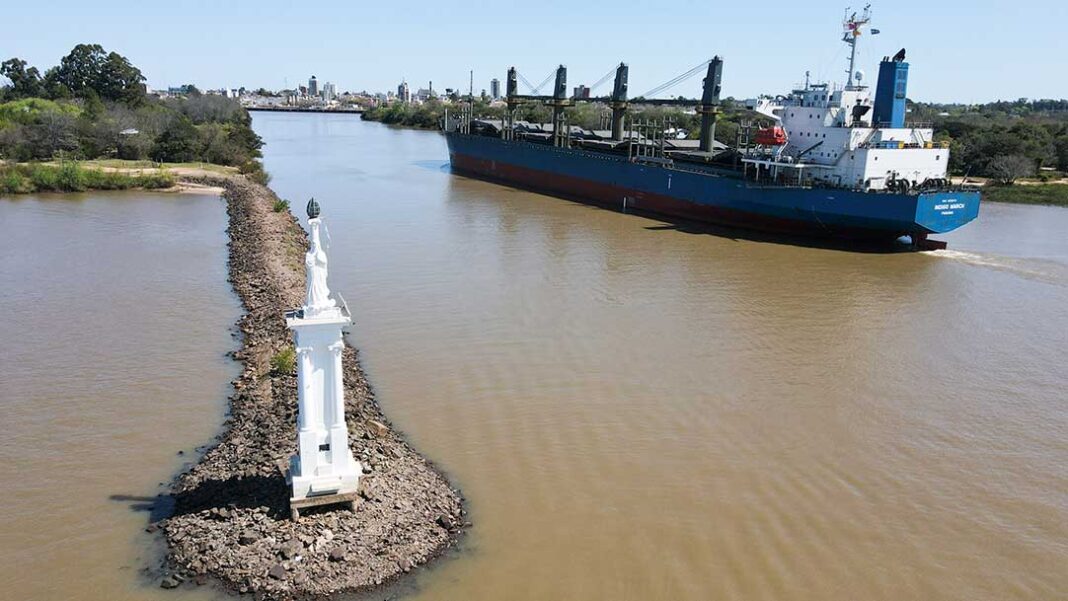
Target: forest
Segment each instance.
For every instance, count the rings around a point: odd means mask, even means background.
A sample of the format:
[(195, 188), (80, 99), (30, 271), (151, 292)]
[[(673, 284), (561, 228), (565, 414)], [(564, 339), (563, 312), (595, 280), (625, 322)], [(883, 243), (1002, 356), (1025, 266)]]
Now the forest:
[(0, 74), (7, 83), (0, 88), (0, 160), (15, 162), (112, 158), (164, 162), (203, 162), (243, 167), (248, 171), (257, 171), (262, 141), (252, 129), (249, 115), (237, 101), (220, 96), (202, 94), (192, 85), (183, 97), (163, 98), (147, 93), (143, 73), (123, 56), (95, 44), (79, 44), (56, 65), (43, 72), (19, 58), (11, 58), (0, 63)]

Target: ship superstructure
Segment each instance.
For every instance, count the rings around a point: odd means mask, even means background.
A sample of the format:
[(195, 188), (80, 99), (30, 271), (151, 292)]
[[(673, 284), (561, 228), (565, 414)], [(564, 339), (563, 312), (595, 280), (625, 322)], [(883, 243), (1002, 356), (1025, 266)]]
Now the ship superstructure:
[[(671, 124), (643, 119), (627, 98), (629, 69), (622, 62), (616, 69), (612, 96), (597, 99), (611, 110), (598, 131), (567, 125), (566, 107), (581, 100), (567, 97), (566, 67), (557, 68), (552, 95), (519, 95), (517, 70), (510, 68), (506, 82), (508, 110), (504, 119), (478, 119), (467, 108), (446, 116), (443, 124), (453, 169), (606, 206), (771, 231), (854, 238), (887, 239), (910, 236), (916, 245), (933, 246), (926, 236), (953, 230), (977, 217), (980, 202), (979, 193), (955, 188), (947, 177), (949, 147), (935, 143), (931, 126), (906, 123), (906, 99), (909, 67), (903, 50), (881, 62), (874, 95), (855, 66), (857, 45), (872, 19), (868, 8), (843, 20), (843, 39), (850, 47), (850, 66), (845, 84), (808, 83), (786, 95), (745, 101), (753, 116), (732, 147), (714, 139), (719, 115), (723, 60), (716, 56), (687, 73), (706, 72), (699, 101), (640, 99), (640, 105), (691, 105), (700, 117), (698, 140), (680, 139)], [(516, 119), (520, 104), (541, 101), (552, 108), (552, 123), (527, 123)]]
[(775, 176), (782, 173), (804, 182), (873, 191), (906, 192), (913, 189), (946, 187), (949, 147), (935, 143), (933, 129), (929, 126), (906, 124), (906, 99), (909, 67), (904, 49), (880, 62), (876, 96), (872, 98), (861, 71), (855, 71), (856, 46), (870, 20), (869, 8), (863, 14), (850, 16), (843, 22), (844, 40), (851, 48), (849, 73), (846, 84), (840, 87), (825, 83), (804, 86), (783, 97), (763, 97), (745, 102), (747, 107), (774, 122), (770, 139), (764, 131), (765, 150), (742, 161), (756, 168), (772, 169)]

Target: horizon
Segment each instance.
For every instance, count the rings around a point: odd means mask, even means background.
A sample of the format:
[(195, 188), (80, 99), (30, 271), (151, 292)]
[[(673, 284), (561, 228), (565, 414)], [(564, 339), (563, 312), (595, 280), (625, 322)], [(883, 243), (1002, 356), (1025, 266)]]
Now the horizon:
[[(762, 17), (735, 6), (716, 8), (689, 1), (669, 12), (658, 7), (626, 7), (595, 1), (578, 7), (548, 0), (537, 16), (525, 18), (516, 7), (503, 6), (492, 14), (467, 14), (469, 8), (454, 1), (413, 5), (405, 14), (421, 14), (419, 21), (398, 19), (392, 6), (320, 5), (309, 11), (274, 1), (258, 4), (254, 14), (244, 14), (240, 6), (211, 7), (207, 2), (177, 1), (164, 15), (155, 8), (120, 1), (104, 9), (63, 1), (49, 7), (49, 27), (39, 32), (44, 8), (19, 6), (8, 9), (9, 31), (34, 33), (12, 35), (0, 50), (0, 60), (18, 56), (44, 72), (79, 43), (95, 43), (125, 56), (141, 70), (152, 90), (194, 83), (199, 89), (296, 89), (314, 75), (344, 91), (387, 92), (406, 80), (414, 91), (433, 81), (435, 90), (468, 89), (469, 70), (474, 70), (476, 95), (513, 65), (534, 85), (561, 63), (569, 67), (567, 86), (590, 85), (621, 61), (630, 64), (630, 91), (634, 98), (716, 54), (725, 59), (723, 95), (741, 99), (790, 91), (811, 71), (813, 82), (844, 83), (848, 48), (840, 39), (844, 4), (822, 0), (814, 5), (781, 7), (775, 17)], [(1068, 98), (1068, 82), (1040, 74), (1058, 71), (1058, 57), (1068, 53), (1068, 41), (1031, 35), (1037, 13), (1050, 20), (1068, 17), (1068, 7), (1050, 2), (1030, 2), (1007, 9), (989, 0), (972, 4), (967, 15), (910, 0), (901, 3), (874, 3), (872, 27), (882, 33), (861, 38), (857, 62), (871, 86), (879, 59), (905, 47), (911, 64), (909, 96), (913, 101), (942, 104), (980, 104), (1004, 101)], [(658, 96), (699, 96), (699, 74)], [(567, 14), (551, 41), (558, 49), (546, 50), (545, 14)], [(1013, 43), (1011, 48), (991, 48), (976, 30), (994, 30)], [(657, 43), (621, 51), (623, 45), (651, 38), (654, 30)], [(589, 24), (600, 22), (620, 36), (610, 40)], [(139, 28), (138, 23), (166, 20), (164, 27)], [(915, 27), (915, 15), (922, 8), (927, 27)], [(526, 36), (516, 34), (517, 24), (529, 23)]]

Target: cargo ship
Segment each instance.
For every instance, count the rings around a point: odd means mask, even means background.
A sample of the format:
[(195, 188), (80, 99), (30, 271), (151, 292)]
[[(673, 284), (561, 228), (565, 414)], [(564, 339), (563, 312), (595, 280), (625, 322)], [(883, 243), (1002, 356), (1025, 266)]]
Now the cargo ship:
[[(904, 50), (881, 61), (873, 97), (862, 72), (856, 69), (857, 45), (871, 23), (870, 8), (844, 17), (842, 41), (849, 45), (849, 65), (845, 84), (807, 82), (785, 95), (764, 96), (744, 101), (749, 120), (740, 128), (733, 147), (714, 139), (719, 114), (723, 61), (717, 56), (697, 67), (705, 72), (701, 100), (627, 99), (628, 66), (622, 63), (616, 68), (612, 96), (601, 98), (568, 97), (565, 66), (557, 68), (552, 95), (519, 95), (517, 69), (509, 69), (506, 84), (507, 113), (503, 119), (482, 119), (472, 114), (471, 103), (445, 116), (442, 123), (453, 171), (612, 208), (776, 233), (855, 240), (888, 241), (907, 238), (919, 248), (944, 248), (944, 244), (927, 236), (949, 232), (974, 220), (979, 213), (980, 193), (954, 186), (947, 175), (950, 148), (934, 141), (931, 125), (906, 122), (906, 98), (909, 67)], [(698, 140), (680, 139), (669, 122), (643, 119), (638, 105), (689, 105), (701, 119)], [(588, 100), (605, 104), (604, 129), (589, 130), (567, 124), (566, 107)], [(519, 107), (530, 101), (552, 106), (552, 123), (531, 123), (516, 119)]]

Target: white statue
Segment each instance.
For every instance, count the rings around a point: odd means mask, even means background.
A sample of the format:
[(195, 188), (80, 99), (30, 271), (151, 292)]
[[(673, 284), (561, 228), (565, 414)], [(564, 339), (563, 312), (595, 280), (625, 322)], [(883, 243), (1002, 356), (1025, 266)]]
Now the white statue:
[(307, 283), (305, 307), (286, 314), (287, 325), (295, 332), (295, 348), (297, 356), (298, 403), (297, 454), (291, 458), (288, 477), (292, 490), (290, 505), (293, 517), (297, 519), (301, 508), (320, 504), (347, 503), (355, 506), (362, 467), (353, 457), (349, 444), (345, 410), (343, 372), (343, 329), (352, 323), (346, 306), (332, 299), (327, 284), (327, 257), (321, 245), (320, 232), (319, 205), (313, 200), (308, 203), (308, 213), (311, 230), (311, 245), (306, 255)]
[(335, 307), (336, 303), (330, 296), (330, 292), (327, 284), (328, 264), (327, 256), (321, 245), (320, 232), (321, 220), (317, 217), (308, 219), (311, 230), (311, 245), (305, 256), (307, 279), (305, 311), (308, 317), (317, 315)]

